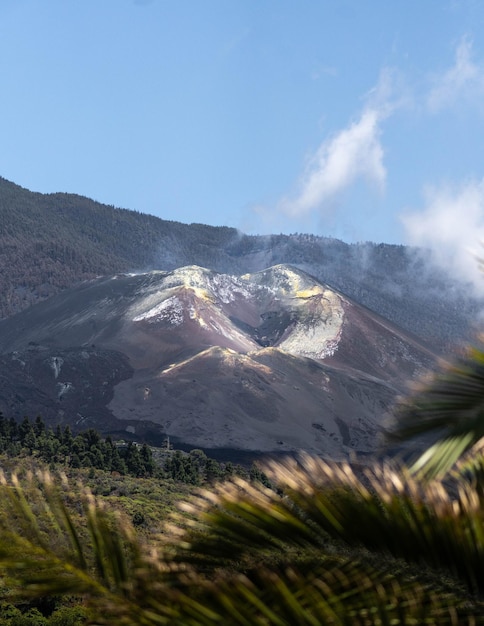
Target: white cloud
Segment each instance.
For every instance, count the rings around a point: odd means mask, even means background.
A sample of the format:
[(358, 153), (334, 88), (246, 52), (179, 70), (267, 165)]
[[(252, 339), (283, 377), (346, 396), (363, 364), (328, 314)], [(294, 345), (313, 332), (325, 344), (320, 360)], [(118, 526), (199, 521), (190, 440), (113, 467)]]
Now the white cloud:
[[(326, 226), (336, 227), (339, 213), (334, 210), (340, 208), (346, 192), (358, 183), (363, 183), (378, 193), (384, 193), (387, 175), (384, 160), (385, 155), (381, 139), (383, 122), (399, 108), (408, 104), (408, 94), (402, 83), (401, 76), (393, 69), (384, 69), (376, 86), (366, 94), (363, 108), (359, 115), (344, 128), (336, 132), (325, 140), (308, 160), (306, 165), (294, 188), (294, 192), (285, 196), (271, 205), (259, 204), (251, 207), (249, 214), (257, 224), (257, 232), (279, 232), (283, 223), (286, 228), (291, 222), (296, 229), (312, 229), (316, 221), (324, 220)], [(247, 220), (240, 228), (247, 228)]]
[(456, 278), (473, 284), (477, 293), (484, 294), (484, 276), (480, 270), (477, 258), (483, 256), (482, 242), (484, 242), (484, 179), (479, 181), (471, 181), (457, 188), (444, 187), (437, 189), (428, 189), (426, 193), (426, 205), (422, 212), (408, 213), (400, 218), (406, 230), (408, 243), (430, 249), (434, 262)]
[[(350, 187), (361, 179), (381, 193), (385, 189), (386, 175), (384, 163), (384, 152), (381, 142), (381, 124), (403, 101), (400, 97), (400, 88), (396, 90), (396, 73), (389, 70), (384, 70), (376, 87), (367, 94), (365, 106), (358, 119), (323, 142), (316, 152), (309, 160), (304, 172), (298, 182), (296, 192), (291, 196), (283, 198), (277, 206), (277, 211), (291, 217), (298, 218), (314, 212), (325, 214), (334, 207), (335, 202)], [(400, 100), (395, 98), (396, 91)]]
[(286, 198), (281, 201), (280, 208), (286, 214), (294, 217), (306, 214), (316, 209), (324, 210), (326, 203), (332, 200), (358, 179), (363, 178), (380, 189), (384, 189), (386, 173), (383, 163), (383, 149), (380, 142), (380, 115), (377, 109), (365, 109), (358, 120), (322, 144), (309, 163), (299, 183), (298, 192), (294, 198)]
[[(481, 270), (479, 259), (484, 257), (484, 179), (478, 180), (473, 179), (459, 184), (445, 184), (438, 187), (428, 187), (425, 193), (425, 205), (421, 211), (408, 213), (400, 218), (406, 230), (407, 242), (430, 250), (434, 263), (444, 269), (449, 275), (472, 284), (477, 294), (484, 295), (484, 275)], [(423, 97), (427, 113), (435, 113), (447, 108), (468, 104), (473, 107), (482, 107), (484, 92), (484, 66), (472, 60), (472, 42), (465, 36), (456, 47), (454, 64), (439, 76), (435, 76), (430, 89)]]
[[(285, 197), (277, 204), (276, 211), (292, 218), (299, 218), (314, 213), (325, 215), (332, 210), (345, 191), (359, 181), (363, 181), (381, 193), (385, 188), (387, 175), (384, 163), (384, 151), (381, 139), (383, 122), (399, 108), (415, 106), (415, 97), (403, 82), (401, 75), (389, 69), (382, 71), (378, 85), (367, 94), (365, 107), (357, 119), (322, 143), (316, 152), (310, 159), (297, 184), (295, 193)], [(453, 104), (459, 99), (466, 99), (472, 103), (480, 103), (484, 94), (484, 67), (472, 61), (472, 42), (465, 36), (456, 47), (454, 64), (444, 73), (435, 77), (429, 91), (421, 96), (426, 103), (428, 111), (434, 112)]]
[[(484, 104), (484, 65), (472, 59), (472, 41), (465, 36), (457, 45), (453, 65), (419, 89), (414, 85), (409, 85), (403, 76), (395, 70), (383, 70), (376, 86), (366, 96), (362, 110), (348, 125), (327, 138), (309, 159), (292, 193), (288, 194), (270, 208), (262, 206), (253, 207), (258, 217), (277, 226), (277, 219), (283, 216), (304, 223), (314, 216), (327, 220), (336, 218), (346, 191), (361, 182), (381, 194), (385, 190), (387, 178), (384, 146), (382, 140), (384, 124), (397, 110), (418, 111), (427, 115), (459, 103), (469, 103), (473, 106)], [(476, 260), (468, 250), (469, 246), (479, 248), (475, 244), (476, 237), (484, 241), (483, 182), (466, 184), (459, 190), (448, 189), (428, 192), (427, 205), (421, 214), (406, 215), (403, 219), (410, 241), (418, 245), (431, 245), (435, 258), (441, 256), (444, 263), (446, 258), (440, 246), (447, 237), (452, 250), (451, 254), (456, 274), (468, 273), (475, 279), (477, 274), (481, 280)], [(435, 228), (435, 220), (440, 223)]]
[(480, 97), (484, 94), (484, 67), (477, 64), (472, 60), (472, 42), (466, 37), (461, 40), (456, 49), (454, 65), (440, 76), (434, 78), (433, 85), (427, 97), (427, 104), (430, 111), (435, 112), (452, 105), (458, 100), (463, 98), (473, 100)]

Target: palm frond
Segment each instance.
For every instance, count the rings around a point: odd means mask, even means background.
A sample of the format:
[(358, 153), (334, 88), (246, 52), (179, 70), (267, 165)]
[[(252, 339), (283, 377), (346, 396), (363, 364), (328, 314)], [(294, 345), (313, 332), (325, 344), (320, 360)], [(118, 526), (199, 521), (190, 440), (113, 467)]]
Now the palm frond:
[[(484, 563), (483, 522), (480, 501), (471, 483), (459, 484), (453, 499), (438, 480), (421, 485), (407, 471), (383, 465), (358, 477), (350, 466), (331, 464), (306, 456), (296, 462), (272, 463), (265, 469), (280, 489), (279, 493), (238, 480), (220, 485), (212, 492), (201, 492), (198, 498), (182, 507), (193, 516), (165, 530), (162, 550), (144, 545), (122, 519), (111, 514), (86, 490), (79, 500), (80, 516), (75, 516), (60, 495), (58, 481), (48, 474), (2, 481), (0, 496), (10, 505), (7, 514), (0, 517), (0, 566), (26, 595), (73, 593), (87, 597), (99, 623), (146, 626), (251, 625), (260, 626), (389, 624), (484, 624), (484, 609), (479, 598), (483, 590), (480, 576)], [(403, 560), (419, 564), (417, 569), (404, 565)], [(368, 549), (383, 556), (369, 559)], [(343, 544), (355, 547), (348, 553)]]
[(264, 470), (282, 490), (283, 496), (268, 490), (262, 490), (257, 500), (252, 497), (252, 487), (241, 481), (219, 487), (215, 495), (203, 494), (189, 506), (196, 520), (192, 526), (178, 541), (178, 553), (175, 558), (201, 569), (254, 559), (264, 545), (283, 552), (289, 547), (311, 547), (324, 551), (329, 539), (342, 541), (351, 546), (359, 546), (430, 568), (442, 568), (474, 594), (484, 592), (481, 573), (484, 569), (484, 515), (478, 495), (470, 484), (459, 485), (457, 498), (452, 497), (441, 482), (435, 481), (422, 485), (404, 469), (395, 470), (385, 465), (367, 470), (361, 479), (348, 465), (338, 466), (305, 455), (297, 462), (290, 459), (283, 463), (272, 463)]
[(407, 398), (401, 401), (395, 412), (396, 424), (389, 437), (404, 440), (420, 435), (433, 434), (436, 440), (430, 449), (426, 450), (415, 463), (411, 470), (421, 478), (426, 479), (438, 477), (447, 473), (464, 452), (468, 450), (484, 436), (484, 347), (482, 343), (470, 347), (452, 363), (443, 363), (438, 371), (421, 382)]
[[(48, 472), (35, 476), (29, 475), (22, 483), (15, 474), (9, 481), (4, 475), (0, 487), (0, 496), (5, 503), (0, 518), (0, 569), (9, 576), (9, 584), (16, 587), (18, 595), (25, 597), (70, 594), (87, 597), (102, 623), (160, 625), (169, 623), (178, 611), (168, 602), (164, 602), (163, 593), (168, 594), (174, 575), (153, 549), (149, 550), (135, 537), (131, 526), (96, 500), (88, 490), (82, 490), (79, 499), (80, 515), (75, 516), (66, 506), (59, 489), (60, 480), (55, 480)], [(68, 487), (64, 478), (63, 487), (64, 493)]]
[(484, 623), (483, 607), (445, 589), (422, 583), (396, 569), (375, 568), (361, 561), (331, 557), (319, 557), (302, 570), (293, 566), (278, 569), (261, 567), (255, 571), (202, 583), (199, 594), (198, 603), (203, 602), (203, 606), (211, 612), (205, 616), (200, 613), (196, 605), (192, 612), (185, 606), (183, 612), (183, 623), (208, 626), (215, 623), (263, 626), (269, 625), (279, 626), (332, 624), (336, 626), (420, 624), (439, 624), (443, 625)]

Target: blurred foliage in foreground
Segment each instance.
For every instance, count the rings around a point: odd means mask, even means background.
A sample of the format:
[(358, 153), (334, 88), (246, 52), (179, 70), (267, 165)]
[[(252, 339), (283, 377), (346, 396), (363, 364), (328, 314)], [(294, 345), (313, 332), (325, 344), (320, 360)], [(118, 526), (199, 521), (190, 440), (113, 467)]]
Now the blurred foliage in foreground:
[[(0, 489), (0, 565), (8, 600), (38, 602), (63, 597), (63, 609), (85, 611), (77, 617), (98, 624), (143, 625), (314, 625), (484, 624), (484, 455), (481, 440), (484, 429), (484, 352), (480, 346), (473, 348), (426, 380), (398, 409), (394, 436), (404, 438), (418, 434), (434, 434), (428, 450), (408, 466), (395, 462), (376, 462), (357, 467), (305, 456), (280, 462), (268, 462), (264, 469), (273, 489), (234, 474), (230, 480), (193, 492), (187, 484), (173, 482), (186, 490), (176, 513), (161, 512), (150, 517), (150, 530), (121, 499), (94, 493), (85, 480), (76, 485), (76, 477), (43, 471), (29, 472), (26, 466), (3, 477)], [(5, 624), (56, 623), (15, 621), (15, 616)], [(21, 619), (45, 619), (26, 611)], [(82, 470), (92, 477), (93, 468)], [(55, 610), (48, 619), (57, 619)]]

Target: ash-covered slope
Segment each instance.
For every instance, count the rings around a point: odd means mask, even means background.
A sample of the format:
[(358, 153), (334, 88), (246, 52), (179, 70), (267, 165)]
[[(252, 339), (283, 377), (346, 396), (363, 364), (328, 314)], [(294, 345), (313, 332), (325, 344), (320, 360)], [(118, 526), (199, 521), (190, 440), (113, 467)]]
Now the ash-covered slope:
[[(105, 432), (129, 432), (135, 437), (164, 437), (196, 447), (275, 451), (307, 450), (321, 454), (344, 457), (351, 449), (369, 453), (378, 446), (377, 433), (395, 394), (404, 389), (408, 379), (431, 364), (435, 355), (416, 339), (303, 272), (281, 264), (257, 273), (238, 276), (222, 274), (195, 266), (135, 275), (123, 275), (92, 281), (58, 295), (0, 323), (0, 342), (3, 372), (15, 370), (15, 377), (4, 374), (0, 381), (0, 410), (20, 416), (36, 402), (50, 423), (62, 422), (84, 427), (92, 425)], [(95, 362), (97, 376), (89, 374)]]
[(278, 264), (288, 264), (303, 270), (401, 327), (416, 334), (440, 351), (469, 335), (469, 324), (476, 320), (483, 304), (466, 285), (452, 280), (425, 260), (424, 251), (401, 246), (371, 243), (349, 244), (331, 238), (306, 234), (255, 236), (244, 235), (232, 228), (180, 223), (102, 204), (78, 195), (64, 193), (48, 194), (34, 193), (0, 177), (0, 319), (5, 318), (84, 280), (122, 272), (155, 268), (170, 270), (189, 265), (198, 265), (226, 274), (254, 273)]

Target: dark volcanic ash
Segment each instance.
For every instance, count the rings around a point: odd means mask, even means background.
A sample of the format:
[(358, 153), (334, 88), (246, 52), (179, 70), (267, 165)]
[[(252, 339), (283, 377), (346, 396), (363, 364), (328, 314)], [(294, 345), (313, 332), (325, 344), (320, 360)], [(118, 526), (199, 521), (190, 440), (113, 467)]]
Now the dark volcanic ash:
[[(106, 433), (128, 432), (132, 437), (165, 436), (193, 447), (228, 448), (270, 452), (303, 450), (339, 458), (347, 456), (351, 451), (372, 452), (378, 445), (378, 431), (397, 393), (403, 391), (408, 380), (433, 363), (434, 355), (414, 337), (303, 272), (289, 266), (279, 265), (257, 273), (238, 276), (222, 274), (195, 266), (169, 271), (98, 279), (62, 293), (0, 323), (3, 368), (15, 362), (17, 377), (2, 376), (0, 391), (0, 407), (8, 414), (29, 408), (31, 415), (42, 411), (51, 423), (89, 424)], [(95, 377), (87, 365), (96, 359)], [(16, 404), (16, 393), (25, 400)]]

